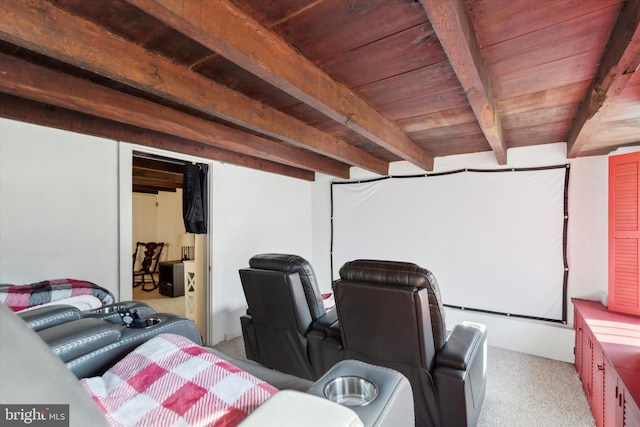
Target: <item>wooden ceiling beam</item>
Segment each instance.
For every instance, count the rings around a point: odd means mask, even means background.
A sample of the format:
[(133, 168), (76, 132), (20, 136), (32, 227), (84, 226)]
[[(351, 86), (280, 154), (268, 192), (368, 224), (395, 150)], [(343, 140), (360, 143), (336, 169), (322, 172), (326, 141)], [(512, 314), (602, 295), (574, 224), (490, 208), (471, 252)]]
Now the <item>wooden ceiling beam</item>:
[(242, 11), (229, 0), (219, 0), (211, 2), (175, 0), (125, 0), (133, 5), (243, 68), (349, 128), (396, 155), (426, 170), (433, 170), (433, 157), (405, 135), (397, 126), (370, 106), (347, 87), (334, 80), (311, 61), (293, 48), (285, 41)]
[(138, 155), (134, 151), (132, 166), (135, 168), (143, 170), (162, 170), (167, 173), (177, 174), (182, 176), (184, 172), (184, 166), (183, 162), (169, 163), (164, 161), (151, 158), (144, 157), (144, 154)]
[(503, 165), (507, 163), (507, 151), (502, 131), (502, 127), (488, 73), (475, 32), (472, 21), (464, 0), (420, 0), (426, 12), (430, 22), (447, 56), (452, 67), (465, 91), (471, 107), (484, 134), (495, 155), (498, 164)]
[(132, 176), (135, 177), (152, 180), (163, 182), (165, 182), (169, 184), (181, 186), (183, 181), (183, 173), (178, 174), (157, 170), (152, 170), (139, 168), (134, 165), (133, 170)]
[[(308, 181), (314, 181), (315, 176), (313, 172), (221, 149), (189, 140), (103, 119), (63, 108), (5, 94), (0, 92), (0, 116), (6, 118), (88, 135), (138, 144), (144, 146), (181, 153), (205, 159), (209, 159)], [(134, 163), (144, 159), (134, 159)]]
[(162, 181), (155, 179), (151, 179), (137, 176), (133, 172), (132, 178), (133, 184), (136, 185), (161, 188), (165, 191), (165, 189), (173, 189), (182, 188), (182, 182), (178, 183), (166, 181)]
[(109, 78), (255, 131), (343, 162), (382, 174), (388, 173), (388, 163), (368, 153), (279, 111), (220, 84), (158, 55), (153, 54), (134, 44), (114, 35), (106, 30), (56, 7), (50, 3), (36, 0), (5, 0), (0, 18), (0, 38), (17, 45)]
[(640, 65), (640, 0), (627, 0), (620, 13), (602, 57), (599, 67), (586, 95), (580, 106), (567, 142), (567, 157), (576, 158), (598, 129), (600, 123), (611, 105), (622, 92)]
[(349, 167), (334, 160), (234, 129), (181, 112), (77, 78), (73, 77), (5, 55), (0, 54), (0, 91), (14, 95), (82, 112), (127, 124), (200, 142), (221, 148), (312, 171), (318, 171), (332, 176), (349, 178)]
[(136, 193), (151, 194), (158, 194), (158, 189), (156, 188), (133, 185), (132, 188), (132, 192)]
[(143, 180), (139, 180), (133, 177), (132, 184), (133, 189), (137, 188), (142, 189), (142, 188), (147, 189), (152, 189), (155, 191), (176, 192), (178, 188), (182, 188), (180, 187), (170, 186), (166, 186), (160, 183), (160, 184), (153, 182), (147, 182)]

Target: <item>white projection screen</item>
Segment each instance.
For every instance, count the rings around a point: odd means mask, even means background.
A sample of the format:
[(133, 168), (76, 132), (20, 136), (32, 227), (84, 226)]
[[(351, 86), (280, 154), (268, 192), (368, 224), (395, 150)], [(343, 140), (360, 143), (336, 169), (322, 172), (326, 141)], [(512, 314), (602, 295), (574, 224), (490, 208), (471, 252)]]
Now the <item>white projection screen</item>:
[(375, 259), (413, 262), (433, 272), (438, 282), (444, 304), (453, 307), (558, 322), (566, 322), (566, 284), (568, 275), (566, 265), (567, 192), (569, 176), (569, 164), (544, 168), (496, 170), (466, 170), (449, 173), (407, 177), (390, 177), (367, 181), (332, 183), (332, 272), (334, 280), (339, 278), (339, 269), (345, 262), (357, 259)]

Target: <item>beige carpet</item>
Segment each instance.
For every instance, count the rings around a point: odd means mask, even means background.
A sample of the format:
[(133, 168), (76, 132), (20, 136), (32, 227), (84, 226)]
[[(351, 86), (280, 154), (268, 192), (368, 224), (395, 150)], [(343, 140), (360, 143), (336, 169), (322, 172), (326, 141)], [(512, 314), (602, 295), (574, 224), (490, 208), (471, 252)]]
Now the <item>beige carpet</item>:
[[(158, 288), (150, 292), (142, 291), (141, 286), (133, 287), (133, 300), (146, 303), (155, 309), (158, 313), (169, 313), (184, 316), (185, 314), (185, 298), (184, 296), (172, 298), (172, 297), (161, 295)], [(152, 283), (148, 283), (146, 288), (151, 288)]]
[[(485, 427), (595, 427), (595, 422), (591, 413), (574, 365), (567, 363), (493, 347), (488, 347), (487, 385), (486, 394), (478, 426)], [(244, 345), (242, 337), (217, 344), (214, 348), (238, 358), (245, 358)]]
[(585, 394), (573, 364), (506, 350), (490, 346), (488, 350), (487, 383), (486, 396), (478, 426), (495, 427), (507, 426), (574, 427), (595, 427), (595, 422), (589, 408)]

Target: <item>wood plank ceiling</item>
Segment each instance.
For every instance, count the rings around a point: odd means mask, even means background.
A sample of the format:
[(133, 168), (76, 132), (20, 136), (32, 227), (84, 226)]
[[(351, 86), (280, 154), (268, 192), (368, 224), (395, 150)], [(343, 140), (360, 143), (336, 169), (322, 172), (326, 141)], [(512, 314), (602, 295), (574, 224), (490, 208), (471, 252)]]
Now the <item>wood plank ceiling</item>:
[(184, 162), (178, 161), (174, 159), (134, 151), (132, 161), (132, 191), (137, 193), (156, 194), (161, 191), (168, 192), (174, 192), (183, 187), (184, 167)]
[(508, 148), (567, 142), (567, 158), (605, 154), (621, 146), (640, 143), (640, 0), (539, 0), (533, 7), (530, 0), (112, 0), (102, 2), (81, 0), (3, 0), (0, 4), (0, 116), (160, 148), (313, 181), (316, 172), (347, 179), (352, 165), (386, 175), (390, 162), (405, 160), (426, 171), (432, 170), (434, 157), (491, 151), (498, 165), (508, 164)]

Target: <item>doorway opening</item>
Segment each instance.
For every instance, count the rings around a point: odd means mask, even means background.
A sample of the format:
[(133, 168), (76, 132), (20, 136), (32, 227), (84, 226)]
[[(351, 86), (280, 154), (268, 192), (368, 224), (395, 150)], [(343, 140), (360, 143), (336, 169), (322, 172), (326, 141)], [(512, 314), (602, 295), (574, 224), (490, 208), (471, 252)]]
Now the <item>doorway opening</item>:
[(165, 312), (185, 316), (184, 282), (184, 273), (181, 241), (185, 232), (182, 216), (182, 193), (184, 162), (176, 159), (134, 151), (132, 157), (132, 238), (133, 268), (133, 299), (147, 303), (159, 312)]
[[(121, 143), (121, 162), (122, 167), (120, 172), (121, 188), (130, 190), (121, 192), (121, 252), (123, 256), (121, 263), (121, 300), (130, 299), (147, 303), (157, 311), (184, 316), (196, 322), (202, 335), (206, 337), (206, 317), (209, 276), (209, 234), (186, 234), (182, 211), (182, 189), (185, 164), (195, 163), (202, 160), (179, 154)], [(141, 279), (134, 273), (139, 270), (148, 248), (137, 243), (149, 243), (162, 244), (157, 259), (151, 260), (149, 267), (151, 271)], [(126, 270), (124, 257), (127, 252), (134, 259), (128, 258)]]

